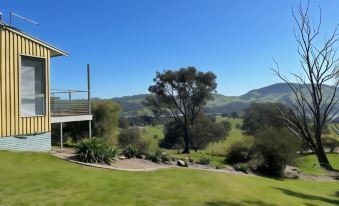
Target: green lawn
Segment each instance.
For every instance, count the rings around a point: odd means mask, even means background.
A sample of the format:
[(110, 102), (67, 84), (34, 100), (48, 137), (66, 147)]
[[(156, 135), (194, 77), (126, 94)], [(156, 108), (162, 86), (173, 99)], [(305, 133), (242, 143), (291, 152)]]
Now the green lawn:
[(48, 154), (40, 153), (18, 153), (1, 151), (0, 156), (1, 161), (0, 168), (0, 205), (127, 205), (158, 205), (174, 205), (215, 206), (268, 205), (272, 206), (285, 205), (339, 205), (339, 191), (338, 182), (319, 182), (296, 180), (279, 180), (260, 177), (241, 176), (210, 172), (192, 170), (184, 168), (180, 169), (167, 169), (155, 172), (125, 172), (85, 167), (61, 160)]
[[(324, 170), (321, 168), (315, 155), (306, 155), (301, 157), (296, 160), (296, 165), (300, 168), (303, 173), (313, 175), (319, 175), (324, 173)], [(339, 170), (339, 154), (335, 154), (331, 153), (333, 154), (327, 154), (327, 156), (333, 168)]]

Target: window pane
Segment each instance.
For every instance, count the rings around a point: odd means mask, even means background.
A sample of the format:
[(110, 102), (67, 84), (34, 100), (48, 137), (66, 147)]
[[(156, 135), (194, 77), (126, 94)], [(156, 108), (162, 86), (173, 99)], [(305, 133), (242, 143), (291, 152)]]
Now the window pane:
[(42, 59), (23, 57), (22, 56), (21, 75), (21, 116), (27, 116), (44, 115), (45, 111), (45, 94), (44, 63)]

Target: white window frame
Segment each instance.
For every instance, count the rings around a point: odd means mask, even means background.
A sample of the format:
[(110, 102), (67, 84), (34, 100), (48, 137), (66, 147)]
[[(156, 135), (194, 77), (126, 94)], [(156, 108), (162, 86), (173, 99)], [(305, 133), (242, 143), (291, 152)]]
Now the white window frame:
[[(18, 99), (19, 97), (18, 103), (19, 101), (19, 111), (18, 111), (21, 118), (34, 117), (46, 117), (48, 113), (48, 107), (49, 107), (47, 99), (48, 98), (47, 87), (47, 75), (46, 77), (47, 71), (47, 59), (44, 57), (35, 56), (31, 55), (24, 54), (20, 54), (18, 60), (19, 58), (19, 95)], [(33, 59), (37, 59), (42, 61), (43, 62), (43, 66), (44, 88), (44, 96), (45, 94), (44, 103), (44, 107), (43, 114), (41, 115), (22, 115), (21, 110), (21, 105), (22, 107), (21, 100), (21, 85), (22, 87), (21, 81), (22, 63), (22, 59), (24, 58)]]

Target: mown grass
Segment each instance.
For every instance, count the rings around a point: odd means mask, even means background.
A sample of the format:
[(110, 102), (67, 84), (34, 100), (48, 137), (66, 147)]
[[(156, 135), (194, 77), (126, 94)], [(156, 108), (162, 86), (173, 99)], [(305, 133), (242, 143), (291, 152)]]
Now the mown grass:
[(0, 156), (0, 205), (120, 205), (129, 206), (136, 205), (140, 206), (147, 205), (167, 206), (171, 205), (220, 206), (229, 205), (233, 206), (254, 205), (272, 206), (287, 205), (319, 205), (326, 206), (339, 204), (338, 190), (339, 190), (337, 182), (321, 182), (297, 180), (283, 180), (237, 175), (192, 170), (184, 168), (176, 169), (167, 169), (154, 172), (127, 172), (90, 168), (74, 164), (43, 153), (18, 153), (1, 151)]
[[(299, 157), (296, 161), (296, 164), (303, 173), (313, 175), (319, 175), (324, 174), (325, 171), (321, 168), (315, 155), (307, 155)], [(333, 168), (339, 170), (339, 154), (332, 153), (328, 153), (327, 156)]]
[[(206, 156), (212, 158), (211, 154), (213, 149), (213, 155), (214, 153), (212, 164), (220, 166), (224, 165), (224, 160), (227, 149), (231, 144), (238, 140), (242, 138), (247, 138), (242, 134), (240, 129), (236, 128), (237, 125), (241, 125), (242, 121), (241, 119), (237, 119), (224, 117), (217, 117), (217, 123), (225, 120), (231, 122), (232, 128), (228, 136), (222, 141), (211, 144), (205, 149), (196, 151), (192, 150), (190, 154), (182, 154), (176, 150), (165, 150), (166, 153), (170, 154), (170, 156), (177, 158), (187, 159), (189, 157), (197, 161), (201, 156)], [(163, 130), (163, 125), (158, 125), (156, 126), (148, 126), (140, 128), (142, 138), (149, 140), (151, 143), (150, 150), (155, 150), (158, 146), (158, 141), (164, 137)], [(158, 135), (158, 139), (154, 139), (154, 135)]]

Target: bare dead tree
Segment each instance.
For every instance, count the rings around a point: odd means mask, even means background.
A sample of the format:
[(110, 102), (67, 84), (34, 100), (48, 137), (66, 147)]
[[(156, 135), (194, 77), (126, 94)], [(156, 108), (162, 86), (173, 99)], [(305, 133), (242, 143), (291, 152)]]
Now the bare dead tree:
[[(288, 117), (282, 113), (282, 117), (290, 131), (297, 137), (307, 144), (316, 155), (321, 166), (331, 171), (332, 167), (327, 157), (323, 146), (322, 137), (322, 132), (325, 125), (332, 121), (333, 117), (335, 117), (337, 113), (335, 106), (338, 102), (336, 95), (339, 81), (336, 81), (332, 87), (327, 86), (336, 76), (337, 72), (337, 64), (339, 60), (336, 54), (337, 51), (335, 45), (339, 40), (338, 25), (334, 31), (320, 46), (317, 44), (319, 39), (321, 22), (321, 10), (320, 8), (319, 20), (317, 24), (311, 23), (309, 16), (309, 4), (304, 10), (300, 3), (296, 12), (292, 8), (292, 13), (296, 24), (294, 31), (295, 36), (298, 47), (297, 51), (300, 58), (300, 62), (303, 74), (298, 74), (292, 73), (296, 80), (296, 83), (292, 83), (287, 77), (280, 73), (279, 66), (276, 61), (276, 68), (272, 69), (273, 73), (286, 83), (293, 92), (295, 99), (290, 108), (292, 117)], [(327, 93), (324, 92), (326, 86)], [(327, 91), (330, 87), (330, 92)]]

